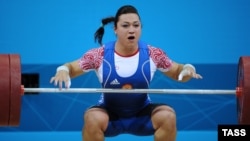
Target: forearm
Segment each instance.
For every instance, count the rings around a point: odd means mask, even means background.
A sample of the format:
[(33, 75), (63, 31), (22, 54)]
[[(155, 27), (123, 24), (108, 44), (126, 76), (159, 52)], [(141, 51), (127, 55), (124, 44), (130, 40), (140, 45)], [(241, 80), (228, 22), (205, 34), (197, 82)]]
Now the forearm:
[[(66, 63), (61, 66), (63, 66), (67, 68), (68, 70), (68, 71), (70, 78), (73, 78), (78, 76), (84, 73), (81, 69), (78, 63), (78, 61), (74, 61), (72, 62)], [(66, 69), (65, 71), (67, 71)]]
[(196, 70), (194, 66), (190, 64), (183, 64), (173, 63), (172, 66), (169, 71), (165, 72), (165, 74), (173, 79), (181, 82), (185, 82), (191, 80), (189, 79), (194, 78), (198, 79), (202, 78), (202, 76), (196, 73)]

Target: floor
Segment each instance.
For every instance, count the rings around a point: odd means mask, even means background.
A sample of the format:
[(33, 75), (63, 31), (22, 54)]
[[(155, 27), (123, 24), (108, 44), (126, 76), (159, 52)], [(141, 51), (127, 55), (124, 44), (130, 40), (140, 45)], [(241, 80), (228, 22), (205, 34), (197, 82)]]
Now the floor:
[[(0, 141), (81, 141), (81, 132), (1, 132), (0, 135)], [(177, 141), (216, 141), (217, 139), (217, 132), (215, 131), (179, 131), (177, 135)], [(120, 136), (110, 138), (106, 138), (106, 140), (104, 141), (126, 141), (130, 140), (131, 141), (153, 141), (153, 136), (148, 136), (144, 137), (129, 135), (118, 135)]]

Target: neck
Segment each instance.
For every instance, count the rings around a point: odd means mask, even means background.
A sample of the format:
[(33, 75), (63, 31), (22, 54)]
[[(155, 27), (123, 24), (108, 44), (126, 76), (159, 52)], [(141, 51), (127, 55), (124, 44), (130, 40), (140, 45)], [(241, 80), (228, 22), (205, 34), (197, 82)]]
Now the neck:
[(129, 45), (125, 46), (121, 44), (120, 44), (117, 42), (116, 41), (115, 48), (115, 52), (121, 56), (131, 56), (137, 53), (138, 51), (138, 44), (134, 45)]

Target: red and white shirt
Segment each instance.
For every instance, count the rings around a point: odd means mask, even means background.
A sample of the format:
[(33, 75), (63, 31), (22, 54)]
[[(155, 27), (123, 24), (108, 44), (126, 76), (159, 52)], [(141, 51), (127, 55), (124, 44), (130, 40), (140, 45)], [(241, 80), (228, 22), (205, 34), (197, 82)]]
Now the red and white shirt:
[[(79, 64), (81, 68), (84, 72), (88, 72), (92, 70), (94, 70), (101, 84), (103, 80), (102, 77), (102, 66), (104, 51), (104, 46), (100, 46), (102, 47), (92, 49), (86, 52), (79, 60)], [(162, 72), (165, 72), (169, 70), (172, 65), (173, 62), (162, 49), (158, 48), (148, 45), (150, 57), (150, 64), (151, 80), (153, 79), (154, 73), (158, 70)], [(117, 53), (115, 53), (115, 62), (116, 70), (119, 76), (124, 77), (128, 77), (135, 73), (137, 69), (139, 57), (139, 52), (136, 53), (130, 56), (126, 56), (126, 57), (122, 56)], [(129, 67), (131, 69), (124, 69), (122, 68), (127, 68)], [(127, 71), (122, 71), (125, 70)]]

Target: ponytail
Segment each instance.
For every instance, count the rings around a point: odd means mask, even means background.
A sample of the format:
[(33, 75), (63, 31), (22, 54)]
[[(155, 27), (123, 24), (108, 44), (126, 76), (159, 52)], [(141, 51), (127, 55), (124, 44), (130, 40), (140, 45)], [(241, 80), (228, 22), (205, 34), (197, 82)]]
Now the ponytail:
[(94, 39), (96, 43), (97, 41), (101, 46), (102, 44), (102, 40), (104, 33), (104, 26), (111, 22), (114, 22), (115, 21), (115, 17), (109, 17), (102, 19), (102, 24), (101, 25), (97, 30), (94, 35)]

